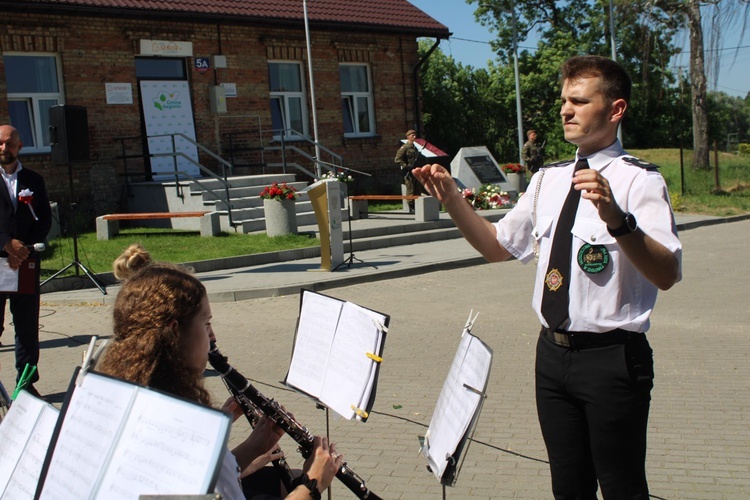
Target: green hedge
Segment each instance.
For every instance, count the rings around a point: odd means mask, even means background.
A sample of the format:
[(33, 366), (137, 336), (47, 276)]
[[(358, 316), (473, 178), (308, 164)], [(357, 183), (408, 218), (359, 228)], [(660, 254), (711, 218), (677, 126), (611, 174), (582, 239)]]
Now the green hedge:
[(750, 144), (748, 143), (741, 143), (739, 144), (738, 145), (738, 152), (740, 156), (750, 156)]

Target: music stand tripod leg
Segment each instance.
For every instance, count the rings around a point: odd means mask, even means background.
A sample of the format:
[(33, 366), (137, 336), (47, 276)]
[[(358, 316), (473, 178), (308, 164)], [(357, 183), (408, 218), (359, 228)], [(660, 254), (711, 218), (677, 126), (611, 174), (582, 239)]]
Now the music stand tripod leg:
[(335, 271), (345, 264), (347, 265), (347, 268), (351, 268), (354, 261), (364, 264), (378, 270), (378, 267), (355, 257), (353, 249), (353, 242), (351, 222), (352, 218), (352, 205), (353, 204), (349, 203), (348, 212), (349, 215), (348, 220), (348, 230), (349, 252), (349, 257), (348, 257), (334, 268), (332, 271)]

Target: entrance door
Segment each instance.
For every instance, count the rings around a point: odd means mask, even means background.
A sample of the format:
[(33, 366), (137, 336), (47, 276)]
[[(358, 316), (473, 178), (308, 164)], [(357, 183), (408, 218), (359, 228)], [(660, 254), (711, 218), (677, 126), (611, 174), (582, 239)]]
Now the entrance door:
[[(139, 84), (143, 119), (148, 142), (151, 170), (154, 180), (163, 180), (174, 178), (175, 160), (178, 171), (196, 177), (200, 176), (200, 170), (195, 163), (198, 163), (198, 152), (196, 146), (182, 137), (170, 135), (180, 133), (195, 141), (196, 137), (189, 82), (184, 58), (172, 58), (156, 57), (152, 58), (138, 57), (136, 61), (136, 72)], [(154, 156), (160, 154), (170, 154), (174, 152), (181, 153), (188, 157)]]

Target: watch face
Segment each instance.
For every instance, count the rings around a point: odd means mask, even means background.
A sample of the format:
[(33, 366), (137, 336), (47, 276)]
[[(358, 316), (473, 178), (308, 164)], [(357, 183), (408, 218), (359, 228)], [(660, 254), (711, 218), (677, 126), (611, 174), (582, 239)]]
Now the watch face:
[(637, 227), (637, 222), (635, 218), (632, 213), (627, 213), (625, 217), (625, 224), (630, 232), (632, 232), (636, 231)]

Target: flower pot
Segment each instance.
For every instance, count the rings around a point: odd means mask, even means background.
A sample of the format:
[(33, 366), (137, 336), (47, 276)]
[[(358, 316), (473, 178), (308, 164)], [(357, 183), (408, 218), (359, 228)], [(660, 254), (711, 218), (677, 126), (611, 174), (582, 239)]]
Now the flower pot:
[(291, 234), (297, 234), (297, 230), (296, 209), (294, 200), (282, 200), (264, 199), (263, 202), (267, 236), (272, 237), (281, 236)]
[(507, 172), (505, 174), (513, 190), (517, 191), (518, 194), (525, 192), (526, 187), (526, 180), (525, 173), (513, 173)]

